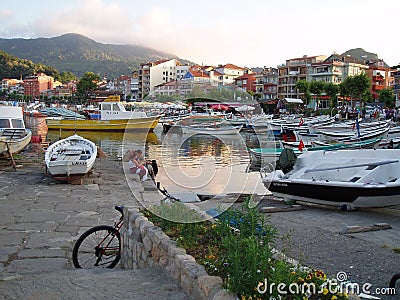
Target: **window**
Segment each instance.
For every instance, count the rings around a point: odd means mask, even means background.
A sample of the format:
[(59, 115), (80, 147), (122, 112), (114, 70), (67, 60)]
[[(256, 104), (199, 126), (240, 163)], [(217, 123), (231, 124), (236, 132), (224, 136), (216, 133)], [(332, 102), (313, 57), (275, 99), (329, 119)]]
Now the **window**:
[(120, 109), (118, 105), (117, 104), (113, 104), (113, 111), (120, 111)]
[(24, 126), (22, 120), (18, 119), (12, 119), (11, 121), (13, 128), (24, 128)]
[(103, 103), (101, 108), (102, 110), (106, 110), (110, 111), (111, 109), (111, 104), (109, 104)]
[(10, 125), (8, 119), (0, 119), (0, 128), (10, 128)]

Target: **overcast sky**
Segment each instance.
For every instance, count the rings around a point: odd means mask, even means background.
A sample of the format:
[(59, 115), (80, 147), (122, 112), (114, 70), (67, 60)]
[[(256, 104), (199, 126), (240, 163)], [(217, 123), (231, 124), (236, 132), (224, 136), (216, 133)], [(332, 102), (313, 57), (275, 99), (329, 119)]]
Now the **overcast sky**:
[(5, 2), (0, 8), (0, 38), (23, 38), (52, 37), (67, 33), (79, 33), (102, 43), (140, 45), (171, 53), (200, 64), (211, 65), (231, 63), (241, 66), (252, 67), (261, 66), (276, 67), (287, 59), (310, 55), (329, 55), (335, 52), (340, 54), (350, 49), (361, 48), (369, 52), (375, 53), (390, 66), (400, 64), (399, 42), (397, 20), (400, 7), (400, 0), (337, 0), (333, 1), (315, 0), (253, 0), (249, 1), (225, 0), (203, 0), (199, 1), (181, 0), (71, 0), (65, 1), (27, 0)]

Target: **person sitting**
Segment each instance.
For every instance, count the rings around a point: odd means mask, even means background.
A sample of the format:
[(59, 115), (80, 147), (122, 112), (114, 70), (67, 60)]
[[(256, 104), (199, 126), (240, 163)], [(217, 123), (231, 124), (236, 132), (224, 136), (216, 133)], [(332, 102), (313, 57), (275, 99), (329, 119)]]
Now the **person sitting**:
[(131, 151), (130, 154), (128, 164), (129, 169), (131, 174), (136, 174), (137, 170), (138, 170), (139, 164), (137, 158), (137, 153), (135, 151)]
[(148, 179), (148, 170), (146, 166), (145, 165), (145, 160), (143, 156), (139, 156), (137, 160), (138, 164), (138, 165), (137, 169), (136, 174), (139, 174), (141, 181), (144, 181)]

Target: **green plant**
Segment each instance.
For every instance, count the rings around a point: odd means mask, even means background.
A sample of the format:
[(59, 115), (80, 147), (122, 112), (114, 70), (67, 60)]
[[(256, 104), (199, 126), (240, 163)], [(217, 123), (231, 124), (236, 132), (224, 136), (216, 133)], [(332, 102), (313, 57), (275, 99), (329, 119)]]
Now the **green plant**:
[[(296, 267), (286, 261), (273, 258), (275, 241), (277, 237), (277, 229), (267, 221), (264, 215), (259, 212), (256, 206), (252, 205), (251, 197), (248, 197), (239, 209), (230, 208), (216, 217), (214, 223), (207, 221), (191, 223), (178, 223), (162, 219), (161, 215), (167, 216), (176, 215), (189, 217), (198, 220), (202, 220), (200, 216), (195, 217), (196, 211), (186, 208), (184, 204), (178, 203), (171, 205), (163, 205), (145, 213), (154, 224), (160, 227), (186, 249), (187, 253), (195, 257), (196, 261), (204, 266), (209, 275), (221, 276), (224, 286), (244, 300), (255, 299), (270, 299), (309, 300), (319, 299), (324, 300), (338, 300), (347, 299), (347, 294), (342, 292), (335, 286), (335, 282), (328, 279), (324, 272), (302, 267)], [(154, 215), (155, 211), (160, 215)]]

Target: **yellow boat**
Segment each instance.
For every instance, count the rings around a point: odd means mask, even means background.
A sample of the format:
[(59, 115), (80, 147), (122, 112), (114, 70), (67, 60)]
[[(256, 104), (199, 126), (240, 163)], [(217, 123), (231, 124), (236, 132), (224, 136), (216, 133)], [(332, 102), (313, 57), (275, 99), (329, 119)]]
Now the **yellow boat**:
[(53, 118), (46, 118), (46, 121), (48, 129), (78, 130), (97, 131), (153, 131), (161, 117), (160, 115), (154, 116), (148, 116), (146, 112), (142, 111), (127, 111), (118, 98), (112, 96), (100, 103), (100, 120), (64, 119), (59, 117)]

